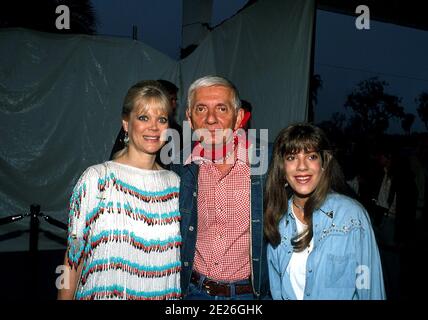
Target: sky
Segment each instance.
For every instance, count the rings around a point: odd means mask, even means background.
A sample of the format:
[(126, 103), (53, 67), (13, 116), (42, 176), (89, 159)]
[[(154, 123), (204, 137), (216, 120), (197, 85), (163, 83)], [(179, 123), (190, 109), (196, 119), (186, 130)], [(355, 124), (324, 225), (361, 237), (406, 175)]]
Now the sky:
[[(343, 106), (347, 96), (357, 85), (360, 81), (377, 76), (380, 80), (384, 80), (390, 84), (385, 90), (386, 92), (403, 98), (402, 103), (405, 108), (405, 112), (415, 114), (416, 118), (412, 130), (422, 132), (425, 128), (416, 111), (417, 105), (414, 100), (424, 90), (428, 93), (428, 31), (399, 26), (393, 24), (371, 21), (369, 30), (358, 30), (355, 26), (355, 17), (318, 10), (314, 70), (321, 75), (323, 86), (318, 95), (318, 104), (315, 111), (315, 121), (328, 120), (333, 112), (339, 112), (349, 114)], [(390, 133), (403, 133), (400, 122), (390, 122)]]
[[(314, 71), (322, 76), (323, 86), (318, 95), (318, 104), (315, 110), (315, 122), (328, 120), (334, 112), (341, 112), (349, 117), (350, 112), (343, 107), (347, 97), (360, 81), (376, 76), (390, 84), (385, 91), (403, 98), (402, 103), (407, 113), (413, 113), (416, 117), (412, 130), (421, 132), (425, 129), (417, 113), (415, 99), (423, 90), (428, 91), (428, 31), (424, 31), (371, 20), (370, 30), (358, 30), (355, 26), (355, 17), (317, 10), (317, 18)], [(181, 39), (182, 9), (182, 1), (174, 0), (92, 0), (98, 17), (98, 34), (132, 38), (132, 25), (138, 26), (138, 40), (142, 41), (176, 60), (179, 59)], [(248, 0), (213, 0), (213, 13), (211, 26), (215, 26), (233, 15), (246, 4)], [(403, 133), (400, 121), (391, 121), (389, 133)]]
[[(125, 37), (132, 38), (132, 26), (136, 25), (138, 29), (138, 34), (137, 39), (166, 54), (175, 60), (179, 60), (181, 41), (182, 9), (182, 0), (125, 0), (121, 1), (115, 0), (91, 0), (96, 12), (98, 20), (97, 33), (103, 35)], [(249, 1), (247, 0), (213, 0), (213, 8), (211, 26), (215, 26), (236, 13), (240, 9)]]
[(137, 26), (137, 39), (172, 57), (171, 58), (178, 59), (180, 50), (182, 15), (182, 1), (172, 0), (125, 0), (121, 1), (115, 0), (91, 0), (96, 13), (98, 22), (97, 27), (97, 33), (101, 35), (132, 38), (133, 32), (133, 25)]

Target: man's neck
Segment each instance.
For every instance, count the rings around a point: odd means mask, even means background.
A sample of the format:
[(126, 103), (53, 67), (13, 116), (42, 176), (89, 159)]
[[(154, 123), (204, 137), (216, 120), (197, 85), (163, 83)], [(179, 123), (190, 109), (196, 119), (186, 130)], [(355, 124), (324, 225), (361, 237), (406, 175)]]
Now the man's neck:
[(223, 161), (214, 164), (217, 169), (222, 173), (222, 176), (224, 176), (228, 174), (234, 165), (236, 161), (236, 150), (234, 150), (234, 152), (226, 157)]

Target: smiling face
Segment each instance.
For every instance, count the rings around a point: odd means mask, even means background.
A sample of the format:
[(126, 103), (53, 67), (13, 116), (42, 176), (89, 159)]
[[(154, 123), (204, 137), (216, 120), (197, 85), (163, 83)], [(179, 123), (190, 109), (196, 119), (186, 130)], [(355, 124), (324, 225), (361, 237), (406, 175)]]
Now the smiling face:
[(303, 199), (309, 197), (319, 184), (322, 174), (322, 166), (320, 154), (318, 152), (301, 150), (297, 153), (290, 154), (286, 154), (284, 158), (284, 167), (286, 179), (289, 185), (293, 190), (296, 196)]
[(242, 119), (243, 113), (242, 109), (236, 110), (233, 101), (233, 94), (232, 89), (225, 86), (217, 85), (212, 86), (202, 87), (195, 90), (192, 104), (188, 109), (186, 114), (193, 130), (204, 129), (207, 131), (200, 131), (200, 137), (206, 145), (218, 145), (222, 144), (230, 139), (232, 131), (237, 129)]
[(166, 109), (162, 107), (161, 102), (157, 99), (153, 98), (148, 100), (144, 99), (140, 99), (127, 117), (122, 120), (123, 127), (126, 132), (128, 132), (129, 140), (128, 148), (133, 151), (153, 155), (165, 144), (164, 136), (168, 127), (168, 113)]

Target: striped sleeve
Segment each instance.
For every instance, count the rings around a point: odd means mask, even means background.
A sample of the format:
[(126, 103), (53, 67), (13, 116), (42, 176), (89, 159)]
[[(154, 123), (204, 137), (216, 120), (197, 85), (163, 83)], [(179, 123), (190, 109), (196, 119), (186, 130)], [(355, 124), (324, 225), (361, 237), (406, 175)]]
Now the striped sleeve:
[(98, 173), (93, 167), (90, 167), (82, 174), (75, 186), (71, 195), (69, 205), (69, 218), (68, 227), (67, 250), (67, 256), (69, 265), (77, 269), (78, 266), (84, 257), (85, 247), (88, 242), (89, 224), (89, 220), (88, 218), (100, 209), (100, 190), (103, 186), (103, 182)]

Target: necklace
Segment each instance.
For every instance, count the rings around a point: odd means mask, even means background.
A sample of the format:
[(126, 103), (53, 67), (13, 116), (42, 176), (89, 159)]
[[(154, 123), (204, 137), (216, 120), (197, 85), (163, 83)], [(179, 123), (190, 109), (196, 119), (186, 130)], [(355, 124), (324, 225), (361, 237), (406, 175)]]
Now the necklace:
[(304, 211), (304, 206), (299, 205), (295, 202), (294, 197), (293, 197), (292, 201), (295, 206), (299, 209), (303, 211)]

